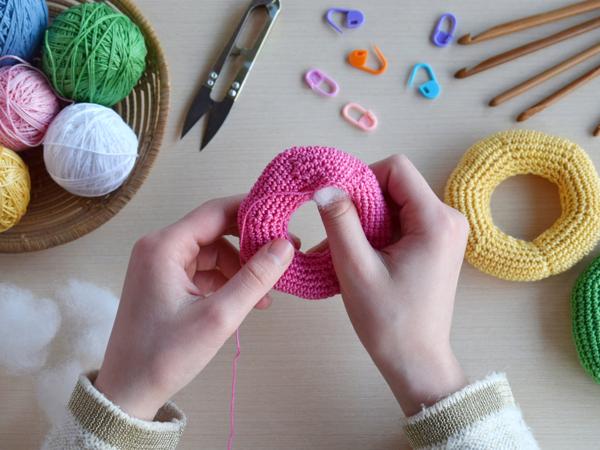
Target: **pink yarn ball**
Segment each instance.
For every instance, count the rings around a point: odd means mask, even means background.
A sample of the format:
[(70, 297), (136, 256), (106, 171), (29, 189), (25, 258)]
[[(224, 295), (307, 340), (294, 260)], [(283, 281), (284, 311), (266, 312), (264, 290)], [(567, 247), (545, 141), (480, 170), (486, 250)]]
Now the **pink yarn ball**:
[(13, 150), (18, 151), (37, 146), (41, 144), (50, 123), (60, 110), (60, 102), (50, 86), (45, 76), (33, 66), (23, 62), (10, 66), (0, 67), (0, 144)]
[[(312, 199), (315, 192), (326, 187), (335, 187), (346, 192), (355, 204), (366, 236), (374, 248), (382, 248), (390, 243), (392, 233), (390, 212), (375, 176), (369, 167), (356, 158), (335, 148), (321, 147), (295, 147), (278, 155), (266, 168), (248, 195), (241, 204), (238, 213), (238, 225), (240, 233), (240, 255), (243, 262), (247, 261), (265, 244), (276, 238), (289, 239), (288, 226), (292, 214), (304, 203)], [(277, 290), (308, 299), (323, 299), (339, 293), (340, 289), (331, 258), (330, 251), (326, 250), (318, 252), (304, 253), (297, 250), (289, 268), (275, 286)]]

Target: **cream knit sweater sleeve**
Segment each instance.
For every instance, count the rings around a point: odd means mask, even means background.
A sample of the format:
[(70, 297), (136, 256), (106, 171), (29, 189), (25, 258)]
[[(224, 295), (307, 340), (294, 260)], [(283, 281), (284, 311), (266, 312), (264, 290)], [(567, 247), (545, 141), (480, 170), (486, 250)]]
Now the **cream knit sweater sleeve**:
[(185, 415), (172, 403), (168, 403), (159, 410), (153, 422), (139, 420), (128, 415), (111, 402), (93, 386), (92, 381), (96, 374), (90, 376), (83, 375), (80, 377), (63, 416), (46, 437), (42, 450), (168, 450), (176, 448), (186, 423)]
[(516, 404), (508, 380), (504, 374), (493, 374), (482, 380), (470, 385), (407, 419), (405, 425), (405, 432), (411, 446), (415, 449), (440, 450), (538, 450), (539, 446), (525, 423), (520, 410)]
[[(406, 420), (405, 431), (411, 445), (414, 449), (441, 450), (535, 450), (539, 448), (516, 405), (506, 377), (502, 374), (494, 374), (461, 390)], [(73, 393), (64, 418), (51, 430), (41, 450), (170, 450), (176, 448), (185, 425), (185, 416), (174, 404), (169, 403), (160, 410), (153, 423), (131, 418), (95, 389), (89, 377), (81, 376)]]

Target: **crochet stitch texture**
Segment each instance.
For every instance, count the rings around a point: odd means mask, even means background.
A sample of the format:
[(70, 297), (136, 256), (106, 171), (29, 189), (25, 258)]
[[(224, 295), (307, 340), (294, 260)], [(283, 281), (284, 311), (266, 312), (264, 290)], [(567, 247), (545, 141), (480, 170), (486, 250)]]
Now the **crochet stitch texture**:
[(580, 362), (583, 367), (596, 382), (600, 384), (600, 258), (596, 258), (590, 265), (578, 278), (572, 292), (571, 301), (572, 332)]
[[(238, 224), (240, 232), (240, 254), (242, 261), (246, 261), (264, 245), (274, 239), (279, 238), (289, 239), (288, 226), (292, 214), (304, 203), (312, 199), (315, 192), (325, 187), (336, 187), (345, 191), (354, 202), (366, 236), (374, 248), (382, 248), (391, 241), (391, 222), (390, 213), (376, 179), (369, 167), (356, 158), (335, 148), (314, 146), (316, 147), (294, 147), (278, 155), (266, 168), (248, 195), (241, 204), (238, 213)], [(328, 248), (318, 252), (303, 253), (297, 250), (289, 268), (275, 286), (277, 290), (308, 299), (320, 299), (329, 297), (341, 292)]]
[[(467, 151), (449, 178), (445, 192), (445, 202), (462, 212), (468, 219), (471, 228), (465, 258), (474, 266), (484, 272), (503, 279), (518, 281), (534, 281), (563, 272), (571, 267), (592, 250), (600, 237), (600, 182), (593, 164), (583, 149), (568, 140), (534, 131), (513, 130), (493, 135), (478, 142)], [(547, 179), (558, 186), (562, 211), (561, 215), (553, 225), (532, 241), (525, 241), (508, 235), (493, 224), (490, 206), (491, 195), (496, 187), (507, 178), (522, 174), (533, 174)]]

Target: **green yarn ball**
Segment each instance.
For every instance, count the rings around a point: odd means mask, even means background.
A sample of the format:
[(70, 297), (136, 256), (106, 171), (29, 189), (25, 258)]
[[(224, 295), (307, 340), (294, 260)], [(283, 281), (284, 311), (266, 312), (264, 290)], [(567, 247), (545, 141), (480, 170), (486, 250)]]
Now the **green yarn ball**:
[(571, 310), (573, 334), (577, 351), (581, 364), (596, 382), (600, 384), (600, 258), (596, 258), (591, 264), (578, 278), (571, 295)]
[(139, 28), (126, 16), (103, 3), (84, 3), (65, 10), (55, 18), (45, 35), (42, 65), (54, 88), (61, 96), (81, 102), (97, 103), (106, 106), (112, 106), (126, 97), (137, 83), (145, 70), (147, 50), (143, 36)]

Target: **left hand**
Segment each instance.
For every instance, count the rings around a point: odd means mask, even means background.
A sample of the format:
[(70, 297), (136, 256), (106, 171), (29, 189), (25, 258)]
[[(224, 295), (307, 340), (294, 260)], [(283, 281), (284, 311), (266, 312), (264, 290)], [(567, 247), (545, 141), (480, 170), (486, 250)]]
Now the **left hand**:
[(294, 255), (293, 246), (286, 240), (279, 239), (267, 244), (241, 268), (238, 252), (223, 236), (237, 233), (236, 217), (241, 197), (231, 197), (207, 202), (174, 224), (141, 238), (133, 249), (116, 318), (103, 363), (95, 382), (95, 387), (128, 414), (144, 420), (152, 420), (160, 407), (195, 377), (208, 363), (254, 307), (261, 309), (267, 308), (271, 302), (268, 293), (290, 264)]

